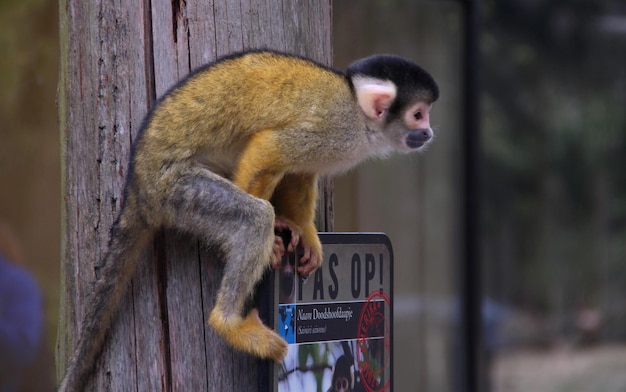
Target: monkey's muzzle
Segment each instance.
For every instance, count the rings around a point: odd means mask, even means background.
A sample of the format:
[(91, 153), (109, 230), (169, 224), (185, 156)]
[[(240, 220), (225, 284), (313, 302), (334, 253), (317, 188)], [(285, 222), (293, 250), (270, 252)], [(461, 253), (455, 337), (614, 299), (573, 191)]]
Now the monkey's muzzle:
[(432, 131), (429, 129), (417, 129), (412, 131), (407, 135), (405, 143), (410, 148), (414, 149), (422, 147), (425, 144), (432, 138)]

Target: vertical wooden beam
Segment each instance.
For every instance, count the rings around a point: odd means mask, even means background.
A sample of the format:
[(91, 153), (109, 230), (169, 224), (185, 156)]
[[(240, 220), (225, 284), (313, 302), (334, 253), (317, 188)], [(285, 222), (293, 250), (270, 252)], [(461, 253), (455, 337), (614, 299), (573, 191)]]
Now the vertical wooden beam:
[[(146, 113), (157, 97), (198, 66), (230, 52), (252, 48), (269, 48), (303, 55), (329, 65), (332, 57), (330, 42), (331, 0), (290, 1), (238, 0), (60, 0), (61, 67), (58, 92), (59, 119), (63, 150), (63, 218), (62, 293), (57, 354), (58, 378), (62, 376), (80, 330), (79, 321), (84, 310), (84, 302), (98, 273), (98, 266), (108, 244), (109, 229), (119, 210), (131, 146)], [(257, 391), (257, 361), (252, 357), (234, 352), (215, 335), (206, 322), (221, 275), (218, 260), (199, 245), (196, 239), (165, 231), (147, 249), (107, 340), (88, 390), (139, 391)], [(332, 217), (321, 210), (318, 219), (322, 228), (331, 228)], [(322, 188), (321, 195), (329, 195), (329, 188)], [(321, 200), (321, 206), (331, 205), (332, 201)]]

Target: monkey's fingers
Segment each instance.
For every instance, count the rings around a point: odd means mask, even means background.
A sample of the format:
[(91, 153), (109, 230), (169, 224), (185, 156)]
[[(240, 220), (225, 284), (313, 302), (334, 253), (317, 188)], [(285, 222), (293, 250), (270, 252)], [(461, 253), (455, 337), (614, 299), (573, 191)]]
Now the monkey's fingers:
[(303, 254), (299, 261), (299, 264), (297, 269), (299, 274), (302, 276), (307, 277), (318, 268), (321, 264), (321, 257), (314, 252), (310, 246), (303, 246)]
[(295, 236), (293, 233), (294, 233), (292, 230), (292, 235), (290, 243), (288, 245), (288, 250), (289, 252), (293, 252), (296, 248), (298, 245), (300, 241), (300, 233), (296, 232)]
[(285, 253), (285, 249), (282, 238), (279, 236), (275, 236), (273, 246), (272, 253), (270, 259), (270, 264), (273, 270), (279, 267), (281, 263), (281, 260)]
[(295, 224), (284, 218), (278, 217), (277, 217), (276, 216), (274, 226), (276, 231), (283, 231), (285, 230), (294, 231)]

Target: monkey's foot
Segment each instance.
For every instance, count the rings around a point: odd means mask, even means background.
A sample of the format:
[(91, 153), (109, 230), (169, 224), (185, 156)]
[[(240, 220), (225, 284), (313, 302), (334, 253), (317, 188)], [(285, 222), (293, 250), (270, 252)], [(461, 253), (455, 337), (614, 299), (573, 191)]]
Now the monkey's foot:
[(249, 353), (257, 357), (271, 359), (278, 362), (283, 360), (287, 352), (287, 343), (274, 331), (265, 326), (259, 317), (257, 309), (252, 309), (245, 318), (235, 317), (226, 318), (219, 309), (214, 308), (209, 317), (209, 323), (212, 327), (229, 345), (238, 350)]

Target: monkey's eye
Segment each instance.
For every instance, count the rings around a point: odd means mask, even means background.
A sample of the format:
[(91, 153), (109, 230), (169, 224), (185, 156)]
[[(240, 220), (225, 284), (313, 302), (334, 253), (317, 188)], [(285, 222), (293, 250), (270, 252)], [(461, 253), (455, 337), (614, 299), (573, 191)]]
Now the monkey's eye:
[(421, 120), (423, 117), (422, 113), (418, 111), (414, 114), (414, 118), (417, 120)]

